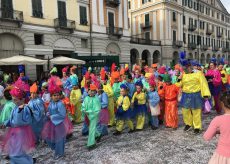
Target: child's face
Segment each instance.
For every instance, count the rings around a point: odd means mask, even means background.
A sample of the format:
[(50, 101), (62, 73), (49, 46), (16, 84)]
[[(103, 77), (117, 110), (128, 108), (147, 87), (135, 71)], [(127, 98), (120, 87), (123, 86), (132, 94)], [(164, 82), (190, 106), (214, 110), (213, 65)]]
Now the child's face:
[(119, 82), (119, 79), (117, 78), (114, 79), (115, 82)]
[(152, 86), (150, 86), (150, 91), (154, 91), (156, 89)]
[(31, 99), (35, 99), (37, 97), (37, 93), (31, 92), (30, 95), (31, 95)]
[(55, 102), (59, 101), (60, 97), (60, 94), (58, 93), (56, 93), (52, 95), (52, 100)]
[(127, 95), (126, 94), (126, 90), (122, 88), (120, 91), (120, 94), (123, 96)]
[(63, 77), (66, 77), (67, 76), (66, 72), (63, 72)]
[(13, 102), (18, 106), (22, 105), (23, 103), (23, 99), (20, 99), (16, 97), (12, 97)]
[(136, 90), (137, 92), (141, 92), (142, 91), (142, 87), (140, 86), (136, 86)]
[(171, 82), (166, 82), (166, 85), (171, 85)]
[(97, 91), (95, 90), (91, 91), (90, 90), (89, 95), (90, 97), (94, 97), (97, 93)]
[(218, 68), (220, 71), (223, 69), (223, 65), (219, 65)]

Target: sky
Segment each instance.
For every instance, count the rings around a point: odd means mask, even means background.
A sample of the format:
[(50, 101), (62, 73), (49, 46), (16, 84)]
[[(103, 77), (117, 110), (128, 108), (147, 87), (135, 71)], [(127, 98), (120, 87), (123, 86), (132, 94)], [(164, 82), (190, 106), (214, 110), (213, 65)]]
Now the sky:
[(221, 0), (221, 1), (225, 7), (228, 11), (230, 14), (230, 0)]

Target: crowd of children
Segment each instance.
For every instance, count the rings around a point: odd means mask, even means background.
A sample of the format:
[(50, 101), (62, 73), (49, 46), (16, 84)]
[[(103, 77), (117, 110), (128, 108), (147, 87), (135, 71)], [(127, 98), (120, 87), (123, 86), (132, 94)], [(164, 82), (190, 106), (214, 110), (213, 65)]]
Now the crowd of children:
[[(81, 82), (76, 74), (76, 66), (62, 68), (62, 78), (57, 77), (57, 69), (55, 66), (50, 72), (50, 77), (40, 83), (35, 81), (30, 87), (22, 66), (19, 67), (20, 77), (13, 83), (7, 82), (3, 83), (2, 96), (1, 100), (3, 108), (0, 113), (0, 126), (4, 130), (5, 134), (1, 142), (1, 151), (8, 155), (11, 163), (20, 163), (29, 164), (37, 161), (27, 154), (43, 140), (54, 152), (54, 159), (60, 159), (64, 154), (66, 140), (73, 135), (73, 124), (78, 124), (83, 122), (82, 127), (82, 135), (88, 135), (87, 147), (90, 149), (94, 148), (101, 138), (109, 133), (108, 128), (115, 127), (114, 136), (121, 135), (124, 129), (126, 123), (130, 133), (143, 130), (147, 121), (153, 130), (157, 130), (162, 123), (167, 128), (177, 129), (179, 120), (178, 113), (178, 108), (182, 109), (183, 120), (185, 125), (184, 131), (194, 130), (194, 134), (200, 134), (202, 127), (202, 111), (210, 112), (210, 109), (206, 109), (206, 103), (215, 108), (218, 114), (222, 113), (222, 108), (228, 113), (229, 100), (222, 96), (223, 105), (219, 100), (221, 93), (230, 89), (230, 68), (226, 66), (223, 60), (211, 59), (210, 64), (203, 68), (198, 62), (187, 60), (184, 52), (180, 53), (180, 64), (170, 67), (154, 64), (150, 67), (146, 66), (142, 68), (138, 65), (134, 65), (132, 71), (126, 64), (124, 68), (120, 68), (113, 64), (110, 71), (108, 67), (102, 68), (99, 74), (95, 74), (91, 68), (87, 69), (83, 68), (82, 72), (83, 76)], [(219, 125), (220, 117), (211, 124), (212, 126), (205, 135), (205, 139), (209, 140), (215, 133), (214, 128)], [(222, 151), (225, 147), (223, 144), (218, 150)], [(218, 132), (227, 127), (221, 126)], [(227, 123), (227, 114), (224, 118)], [(226, 140), (226, 135), (221, 138)]]

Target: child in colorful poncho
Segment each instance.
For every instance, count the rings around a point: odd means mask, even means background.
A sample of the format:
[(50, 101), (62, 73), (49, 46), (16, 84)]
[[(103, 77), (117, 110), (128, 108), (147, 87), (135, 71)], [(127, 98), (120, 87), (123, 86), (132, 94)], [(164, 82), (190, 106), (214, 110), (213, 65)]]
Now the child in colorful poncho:
[(89, 121), (88, 123), (89, 128), (89, 132), (87, 145), (88, 149), (91, 149), (95, 147), (96, 145), (96, 140), (99, 141), (101, 137), (101, 135), (99, 131), (98, 131), (96, 127), (98, 122), (99, 115), (101, 108), (100, 100), (99, 99), (97, 95), (96, 97), (96, 93), (97, 87), (93, 84), (91, 84), (90, 87), (89, 97), (88, 95), (84, 100), (82, 104), (81, 111), (82, 109), (82, 115), (84, 119), (86, 114)]
[(38, 88), (35, 82), (30, 88), (30, 92), (31, 98), (28, 104), (28, 106), (32, 112), (33, 113), (32, 118), (32, 123), (31, 125), (34, 133), (36, 137), (36, 143), (38, 144), (41, 138), (41, 132), (43, 128), (45, 116), (45, 108), (43, 100), (39, 97), (38, 96)]
[(46, 114), (47, 120), (42, 131), (42, 138), (47, 141), (46, 142), (51, 149), (55, 151), (54, 154), (54, 159), (56, 160), (62, 158), (64, 155), (66, 137), (68, 133), (68, 130), (66, 124), (68, 124), (68, 123), (65, 118), (66, 118), (66, 110), (64, 105), (60, 99), (60, 96), (61, 88), (58, 84), (60, 79), (57, 79), (53, 77), (49, 80), (49, 84), (48, 91), (49, 91), (51, 95), (51, 99), (52, 99), (49, 104), (47, 113)]
[(4, 127), (9, 127), (4, 137), (3, 142), (3, 151), (9, 155), (10, 159), (10, 163), (15, 163), (32, 164), (36, 161), (27, 153), (30, 153), (35, 147), (35, 136), (31, 127), (32, 119), (32, 112), (28, 106), (24, 104), (26, 96), (26, 92), (30, 91), (29, 90), (29, 86), (26, 83), (19, 79), (15, 82), (14, 87), (10, 92), (11, 95), (16, 106), (12, 111), (9, 119), (8, 120), (4, 122)]
[(167, 128), (171, 128), (176, 129), (178, 128), (178, 101), (177, 96), (178, 98), (180, 88), (176, 86), (177, 85), (171, 83), (171, 79), (170, 75), (165, 75), (165, 82), (166, 84), (164, 88), (165, 92), (165, 96), (164, 94), (165, 100), (165, 125)]
[(83, 122), (81, 120), (81, 96), (82, 96), (80, 88), (78, 86), (77, 80), (74, 76), (71, 81), (73, 88), (70, 94), (70, 100), (72, 112), (73, 120), (75, 123), (79, 123)]
[(103, 90), (108, 96), (108, 104), (109, 120), (108, 125), (111, 126), (113, 126), (115, 123), (114, 105), (114, 94), (113, 90), (111, 86), (108, 82), (108, 76), (107, 76), (105, 71), (103, 67), (100, 73), (101, 78), (101, 82), (103, 85)]
[(126, 84), (122, 84), (120, 87), (121, 91), (120, 90), (121, 94), (119, 97), (117, 101), (117, 109), (116, 116), (117, 120), (116, 127), (116, 132), (112, 133), (115, 135), (120, 135), (122, 132), (123, 131), (125, 122), (126, 122), (129, 128), (129, 133), (135, 132), (134, 131), (134, 127), (133, 123), (131, 119), (133, 114), (132, 115), (132, 111), (130, 107), (130, 98), (128, 96), (128, 86)]
[(145, 121), (145, 117), (147, 113), (146, 99), (146, 95), (144, 91), (143, 90), (143, 85), (141, 81), (138, 81), (135, 83), (136, 87), (136, 91), (133, 96), (132, 101), (133, 106), (134, 104), (134, 115), (135, 115), (137, 120), (136, 125), (136, 130), (142, 130), (144, 126)]
[(108, 127), (109, 117), (108, 106), (109, 102), (107, 93), (103, 91), (103, 85), (100, 85), (98, 89), (98, 97), (100, 101), (101, 106), (101, 110), (99, 114), (99, 119), (97, 127), (98, 131), (100, 132), (102, 136), (107, 135), (108, 135)]
[(1, 113), (0, 114), (0, 127), (2, 124), (3, 126), (5, 122), (10, 118), (11, 112), (16, 106), (12, 100), (12, 96), (10, 94), (10, 89), (5, 89), (4, 94), (4, 98), (6, 101), (6, 102), (3, 108)]
[(154, 130), (158, 129), (159, 125), (159, 122), (158, 117), (160, 114), (160, 105), (159, 107), (160, 98), (156, 90), (156, 85), (155, 80), (153, 75), (152, 74), (150, 78), (149, 76), (149, 83), (150, 89), (149, 89), (147, 94), (148, 106), (150, 110), (150, 120), (149, 120), (152, 130)]

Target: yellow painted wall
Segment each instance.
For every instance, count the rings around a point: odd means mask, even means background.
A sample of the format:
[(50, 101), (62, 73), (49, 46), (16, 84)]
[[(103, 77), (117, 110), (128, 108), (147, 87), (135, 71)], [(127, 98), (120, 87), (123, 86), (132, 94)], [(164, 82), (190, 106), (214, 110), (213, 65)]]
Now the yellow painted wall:
[[(54, 19), (58, 17), (58, 13), (57, 0), (42, 0), (43, 14), (43, 18), (36, 18), (32, 16), (32, 4), (31, 0), (14, 0), (13, 3), (14, 1), (13, 7), (14, 5), (14, 10), (23, 11), (24, 21), (24, 23), (41, 25), (53, 27), (54, 25)], [(77, 30), (85, 31), (89, 31), (89, 27), (87, 26), (80, 26), (79, 23), (80, 23), (79, 20), (79, 8), (76, 0), (67, 0), (66, 3), (66, 5), (67, 19), (72, 20), (74, 20), (76, 24)]]

